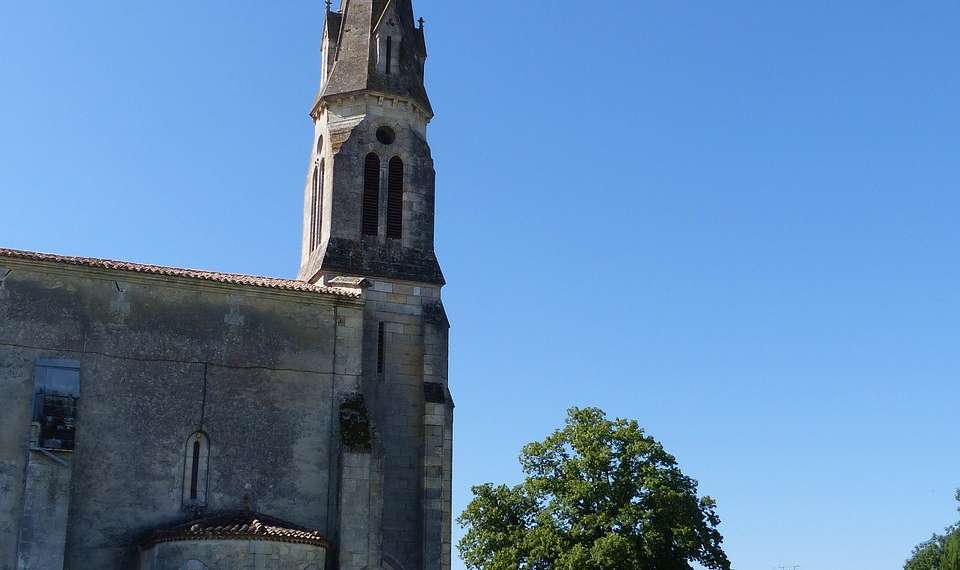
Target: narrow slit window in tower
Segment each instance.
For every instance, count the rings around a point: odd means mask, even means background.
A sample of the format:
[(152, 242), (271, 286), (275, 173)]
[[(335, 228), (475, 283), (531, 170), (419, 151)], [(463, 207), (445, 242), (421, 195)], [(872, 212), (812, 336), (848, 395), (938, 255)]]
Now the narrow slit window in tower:
[(402, 159), (395, 157), (389, 162), (388, 191), (387, 222), (387, 237), (393, 239), (401, 239), (402, 235), (403, 201), (403, 187), (404, 165)]
[(377, 370), (380, 375), (384, 372), (385, 358), (385, 326), (383, 322), (380, 322), (378, 327), (377, 364)]
[(362, 234), (367, 235), (374, 236), (378, 235), (380, 168), (380, 159), (375, 153), (371, 153), (366, 156), (364, 172), (364, 181), (362, 205)]

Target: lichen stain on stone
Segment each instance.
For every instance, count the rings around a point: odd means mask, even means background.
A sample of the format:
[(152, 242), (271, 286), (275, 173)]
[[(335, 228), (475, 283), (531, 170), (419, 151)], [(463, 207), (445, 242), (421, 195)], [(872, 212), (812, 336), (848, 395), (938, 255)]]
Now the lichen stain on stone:
[(370, 425), (368, 413), (363, 396), (358, 394), (350, 397), (340, 407), (340, 428), (342, 441), (345, 448), (351, 451), (371, 451), (371, 443)]

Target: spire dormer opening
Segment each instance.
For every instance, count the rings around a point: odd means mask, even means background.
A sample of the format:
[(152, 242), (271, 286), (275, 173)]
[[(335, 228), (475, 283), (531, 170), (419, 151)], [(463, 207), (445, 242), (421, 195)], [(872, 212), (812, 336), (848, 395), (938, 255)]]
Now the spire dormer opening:
[(391, 36), (387, 36), (386, 40), (385, 57), (385, 72), (388, 76), (391, 74), (392, 58), (393, 39)]
[(392, 33), (393, 32), (385, 32), (378, 35), (377, 42), (378, 49), (377, 60), (377, 70), (386, 75), (396, 75), (399, 71), (399, 58), (400, 38)]

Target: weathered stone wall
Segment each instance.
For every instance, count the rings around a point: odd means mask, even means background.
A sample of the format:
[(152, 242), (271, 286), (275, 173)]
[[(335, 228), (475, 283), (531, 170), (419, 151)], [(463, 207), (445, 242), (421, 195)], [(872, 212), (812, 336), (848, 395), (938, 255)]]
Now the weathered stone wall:
[(338, 544), (338, 570), (364, 570), (380, 567), (381, 549), (379, 528), (382, 512), (382, 492), (380, 488), (380, 480), (382, 476), (377, 464), (377, 458), (368, 450), (345, 450), (341, 457), (342, 463), (340, 493), (340, 530)]
[(295, 293), (185, 279), (0, 258), (0, 273), (8, 270), (0, 300), (0, 471), (0, 570), (16, 569), (17, 543), (23, 517), (25, 464), (29, 439), (34, 364), (40, 356), (80, 360), (81, 393), (66, 539), (66, 565), (74, 568), (129, 569), (137, 562), (137, 543), (147, 531), (193, 518), (182, 506), (185, 441), (199, 429), (210, 437), (208, 512), (242, 508), (246, 496), (254, 509), (333, 535), (337, 519), (330, 516), (336, 495), (337, 411), (341, 392), (360, 392), (363, 302), (330, 295)]
[(326, 554), (324, 547), (304, 544), (251, 540), (207, 540), (205, 541), (183, 541), (159, 543), (143, 553), (140, 566), (140, 570), (325, 570)]
[(29, 454), (24, 485), (24, 504), (18, 546), (18, 570), (46, 570), (63, 568), (70, 496), (70, 487), (72, 467), (70, 454), (58, 454), (31, 450)]
[(452, 456), (453, 434), (453, 403), (448, 390), (448, 346), (449, 324), (441, 304), (426, 306), (424, 317), (424, 369), (425, 413), (423, 493), (424, 567), (449, 570), (452, 556), (451, 534), (452, 528)]
[[(9, 357), (9, 348), (0, 346), (0, 570), (16, 570), (18, 545), (23, 509), (25, 483), (24, 478), (30, 440), (30, 429), (32, 414), (30, 403), (33, 395), (33, 360), (44, 353), (35, 351), (13, 358)], [(0, 327), (5, 327), (8, 312), (5, 308), (9, 295), (0, 294)], [(0, 266), (0, 274), (6, 271)]]
[[(452, 444), (452, 409), (446, 389), (446, 351), (447, 327), (438, 287), (393, 281), (375, 280), (366, 293), (365, 366), (366, 385), (372, 388), (367, 397), (373, 411), (375, 429), (382, 447), (383, 475), (383, 558), (397, 567), (407, 569), (439, 570), (449, 567), (449, 525), (443, 521), (450, 508), (449, 481)], [(382, 322), (384, 331), (383, 372), (378, 372), (378, 329)], [(428, 398), (440, 402), (426, 402)]]

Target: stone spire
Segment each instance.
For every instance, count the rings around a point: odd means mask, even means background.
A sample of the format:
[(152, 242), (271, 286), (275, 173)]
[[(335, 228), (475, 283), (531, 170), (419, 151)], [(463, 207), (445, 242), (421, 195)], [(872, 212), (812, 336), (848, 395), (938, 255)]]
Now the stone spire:
[(415, 24), (411, 0), (342, 0), (339, 12), (329, 12), (326, 32), (329, 36), (330, 57), (314, 109), (322, 103), (344, 95), (367, 91), (406, 98), (418, 105), (426, 115), (432, 116), (432, 109), (424, 87), (424, 64), (427, 56), (423, 29)]

